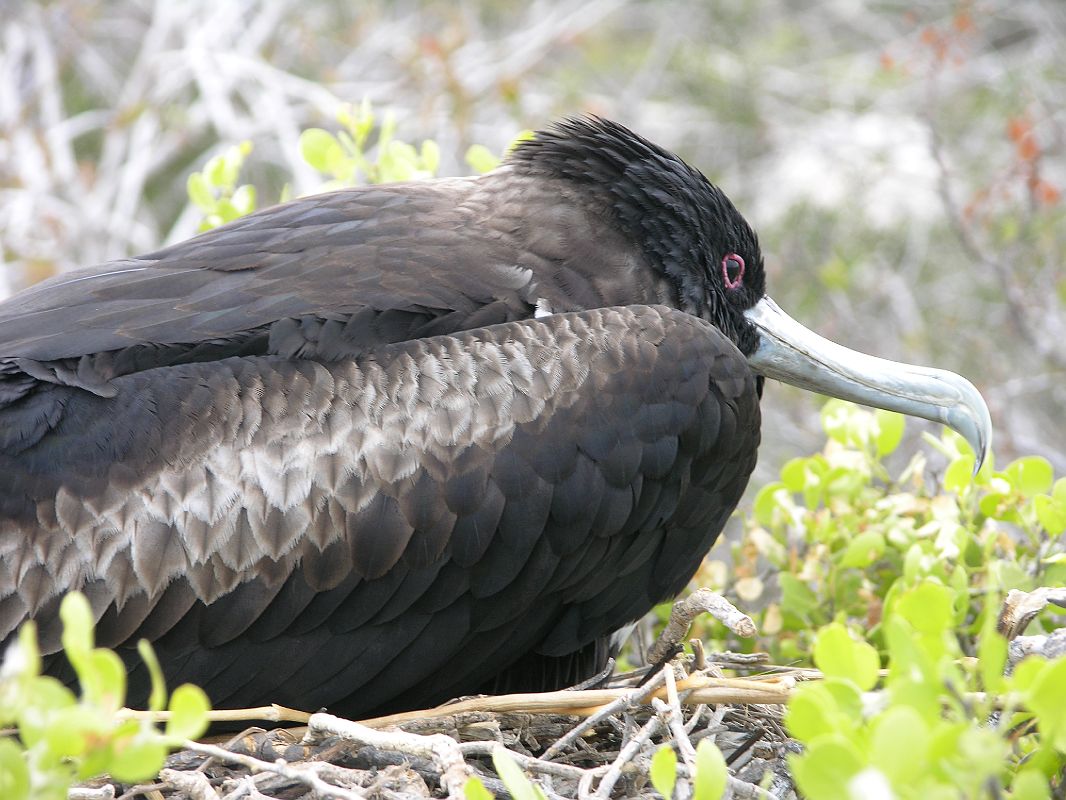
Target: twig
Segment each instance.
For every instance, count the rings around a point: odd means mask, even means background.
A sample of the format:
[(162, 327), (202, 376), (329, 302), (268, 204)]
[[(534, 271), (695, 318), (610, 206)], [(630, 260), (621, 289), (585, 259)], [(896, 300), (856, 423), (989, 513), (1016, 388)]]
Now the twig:
[(470, 742), (459, 744), (460, 749), (464, 756), (491, 756), (500, 751), (507, 754), (524, 769), (528, 771), (565, 779), (579, 781), (591, 772), (595, 778), (606, 771), (607, 767), (599, 767), (587, 769), (571, 765), (548, 761), (523, 754), (497, 743), (489, 742)]
[(593, 797), (607, 800), (620, 777), (625, 766), (634, 759), (644, 745), (658, 732), (662, 725), (659, 716), (653, 716), (627, 744), (623, 747), (618, 756), (605, 773)]
[(1010, 642), (1008, 654), (1008, 669), (1013, 669), (1020, 661), (1029, 656), (1038, 656), (1049, 659), (1053, 659), (1066, 654), (1066, 628), (1060, 628), (1047, 635), (1018, 636)]
[(1042, 587), (1029, 592), (1018, 590), (1011, 590), (1004, 601), (997, 624), (997, 630), (1010, 641), (1023, 632), (1030, 622), (1050, 604), (1066, 608), (1066, 588), (1062, 587), (1053, 588)]
[(465, 762), (459, 744), (453, 739), (440, 733), (424, 736), (398, 731), (383, 731), (324, 713), (316, 713), (310, 717), (305, 742), (312, 743), (328, 736), (338, 736), (344, 739), (383, 749), (398, 751), (433, 759), (441, 766), (441, 782), (449, 797), (460, 798), (464, 796), (464, 786), (473, 773), (471, 769)]
[[(545, 714), (549, 713), (582, 716), (596, 715), (601, 718), (633, 702), (631, 695), (647, 698), (656, 684), (650, 683), (638, 689), (606, 689), (502, 695), (476, 698), (430, 709), (397, 714), (360, 721), (361, 725), (373, 728), (397, 726), (411, 721), (442, 717), (468, 712), (517, 713)], [(683, 702), (688, 705), (729, 703), (738, 704), (786, 704), (796, 681), (789, 675), (740, 678), (717, 678), (697, 673), (679, 682), (678, 689), (692, 689)], [(665, 698), (665, 689), (658, 687), (653, 696)], [(619, 705), (607, 711), (604, 706), (620, 701)]]
[(67, 795), (67, 800), (114, 800), (115, 796), (115, 787), (111, 784), (107, 784), (103, 786), (94, 788), (78, 787), (69, 789)]
[[(184, 748), (224, 762), (235, 763), (245, 767), (255, 773), (262, 772), (274, 773), (306, 785), (323, 798), (338, 798), (338, 800), (362, 800), (367, 796), (360, 790), (342, 788), (326, 782), (321, 776), (344, 777), (353, 771), (325, 763), (304, 764), (299, 767), (290, 765), (281, 759), (271, 763), (249, 756), (232, 752), (220, 747), (189, 741), (185, 741)], [(176, 776), (187, 776), (200, 773), (190, 773), (173, 770), (164, 770), (159, 774), (163, 780), (173, 783)], [(212, 791), (212, 795), (205, 796), (211, 800), (218, 800), (217, 794)]]
[(749, 638), (757, 635), (757, 630), (751, 618), (739, 610), (723, 596), (708, 589), (700, 588), (687, 597), (674, 602), (669, 622), (648, 652), (648, 661), (654, 664), (666, 658), (668, 653), (677, 647), (686, 636), (695, 618), (703, 613), (709, 613), (740, 637)]
[(193, 771), (189, 772), (171, 769), (162, 769), (159, 776), (162, 781), (170, 787), (189, 796), (193, 800), (219, 800), (219, 795), (211, 785), (206, 775), (201, 772)]
[(606, 717), (610, 716), (628, 707), (634, 706), (645, 701), (648, 695), (657, 690), (665, 682), (665, 672), (670, 668), (667, 667), (646, 684), (628, 692), (622, 696), (603, 706), (559, 739), (542, 754), (541, 758), (547, 760), (557, 755), (576, 741), (578, 737), (592, 728)]
[[(255, 721), (307, 723), (311, 717), (310, 713), (297, 710), (275, 704), (270, 706), (241, 709), (210, 710), (205, 716), (209, 722), (247, 722)], [(172, 716), (170, 711), (148, 711), (123, 708), (116, 713), (117, 719), (129, 719), (146, 720), (154, 722), (165, 722)]]
[(731, 775), (727, 775), (727, 781), (729, 789), (731, 793), (732, 800), (776, 800), (774, 795), (762, 788), (749, 782), (738, 779)]

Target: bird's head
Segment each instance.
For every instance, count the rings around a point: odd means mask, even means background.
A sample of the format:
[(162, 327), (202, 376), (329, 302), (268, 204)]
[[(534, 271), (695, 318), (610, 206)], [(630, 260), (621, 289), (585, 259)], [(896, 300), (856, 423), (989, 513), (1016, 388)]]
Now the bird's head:
[(562, 179), (588, 188), (589, 196), (642, 253), (650, 266), (669, 281), (678, 307), (713, 324), (736, 344), (755, 373), (824, 394), (945, 423), (963, 435), (975, 450), (978, 468), (991, 446), (991, 423), (988, 409), (977, 389), (967, 380), (951, 372), (899, 363), (861, 354), (820, 337), (785, 314), (766, 293), (763, 259), (756, 233), (721, 190), (678, 157), (616, 123), (594, 117), (567, 118), (518, 147), (511, 159), (527, 173)]
[(558, 178), (584, 187), (618, 226), (642, 251), (650, 266), (669, 281), (678, 308), (715, 324), (746, 356), (754, 352), (758, 344), (756, 329), (743, 315), (766, 293), (763, 260), (756, 233), (723, 192), (680, 158), (616, 123), (590, 116), (565, 119), (518, 146), (512, 158), (526, 173)]

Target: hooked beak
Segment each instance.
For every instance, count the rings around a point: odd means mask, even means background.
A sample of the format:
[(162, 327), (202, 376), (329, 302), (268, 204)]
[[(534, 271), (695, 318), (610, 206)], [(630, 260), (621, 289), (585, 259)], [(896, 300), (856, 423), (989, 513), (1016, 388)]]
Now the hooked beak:
[(757, 374), (827, 395), (942, 423), (956, 431), (969, 442), (976, 456), (975, 475), (989, 451), (992, 431), (989, 411), (980, 393), (968, 380), (952, 372), (895, 362), (859, 353), (825, 339), (801, 325), (782, 311), (772, 299), (766, 296), (744, 314), (758, 329), (760, 340), (758, 348), (747, 360)]

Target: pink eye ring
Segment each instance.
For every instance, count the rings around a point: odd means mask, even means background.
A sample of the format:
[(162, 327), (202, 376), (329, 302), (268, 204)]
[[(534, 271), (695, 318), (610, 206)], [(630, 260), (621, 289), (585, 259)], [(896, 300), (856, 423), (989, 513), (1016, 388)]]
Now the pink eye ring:
[(728, 289), (736, 289), (742, 284), (745, 267), (745, 263), (743, 259), (740, 255), (733, 253), (728, 253), (722, 260), (722, 272), (725, 285)]

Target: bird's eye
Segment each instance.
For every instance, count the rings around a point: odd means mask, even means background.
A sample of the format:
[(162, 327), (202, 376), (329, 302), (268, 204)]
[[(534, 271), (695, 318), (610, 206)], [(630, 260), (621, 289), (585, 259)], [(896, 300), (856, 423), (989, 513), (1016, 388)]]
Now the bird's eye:
[(745, 263), (742, 257), (734, 253), (729, 253), (722, 260), (722, 272), (725, 284), (728, 289), (736, 289), (741, 285), (745, 268)]

